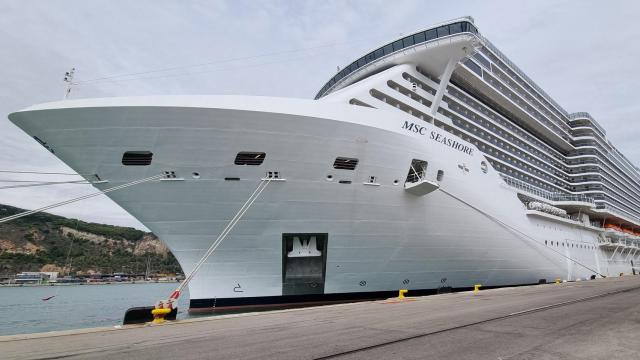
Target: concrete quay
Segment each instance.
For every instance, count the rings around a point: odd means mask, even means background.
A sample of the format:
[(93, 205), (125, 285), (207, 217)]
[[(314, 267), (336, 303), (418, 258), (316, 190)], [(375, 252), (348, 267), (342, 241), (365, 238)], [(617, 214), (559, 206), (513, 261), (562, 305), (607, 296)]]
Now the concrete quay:
[(132, 326), (119, 328), (102, 328), (0, 337), (0, 359), (310, 359), (631, 359), (640, 359), (640, 275), (588, 281), (486, 290), (411, 298), (401, 301), (396, 299), (259, 313), (190, 319), (158, 326)]

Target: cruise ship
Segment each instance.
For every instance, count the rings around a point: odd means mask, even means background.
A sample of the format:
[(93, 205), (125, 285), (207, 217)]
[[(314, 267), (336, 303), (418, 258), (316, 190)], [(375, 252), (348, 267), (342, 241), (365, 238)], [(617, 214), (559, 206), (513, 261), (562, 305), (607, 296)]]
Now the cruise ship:
[[(338, 70), (312, 99), (235, 96), (167, 96), (78, 99), (36, 105), (9, 115), (11, 121), (102, 191), (160, 174), (163, 178), (106, 194), (156, 234), (171, 249), (185, 272), (189, 272), (249, 199), (253, 199), (240, 220), (189, 284), (190, 311), (228, 311), (390, 297), (402, 288), (420, 294), (466, 289), (478, 284), (489, 287), (581, 280), (635, 273), (640, 251), (640, 171), (613, 145), (597, 121), (586, 112), (568, 113), (479, 32), (471, 17), (464, 17), (430, 27), (380, 45)], [(259, 197), (252, 197), (263, 183)]]

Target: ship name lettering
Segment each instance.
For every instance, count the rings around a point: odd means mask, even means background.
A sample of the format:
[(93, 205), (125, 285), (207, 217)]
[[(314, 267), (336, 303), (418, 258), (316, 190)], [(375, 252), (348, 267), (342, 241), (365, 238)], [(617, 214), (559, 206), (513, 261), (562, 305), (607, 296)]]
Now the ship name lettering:
[(415, 133), (419, 133), (421, 135), (426, 135), (426, 131), (427, 131), (426, 127), (421, 126), (417, 125), (414, 123), (410, 123), (407, 121), (405, 121), (403, 125), (403, 129), (406, 129)]
[[(437, 132), (432, 130), (429, 137), (432, 140), (438, 142), (454, 149), (465, 153), (469, 155), (473, 155), (473, 149), (466, 145), (459, 142), (453, 138), (448, 137), (441, 134)], [(427, 128), (408, 121), (405, 121), (402, 128), (414, 133), (416, 133), (424, 136), (427, 132)]]

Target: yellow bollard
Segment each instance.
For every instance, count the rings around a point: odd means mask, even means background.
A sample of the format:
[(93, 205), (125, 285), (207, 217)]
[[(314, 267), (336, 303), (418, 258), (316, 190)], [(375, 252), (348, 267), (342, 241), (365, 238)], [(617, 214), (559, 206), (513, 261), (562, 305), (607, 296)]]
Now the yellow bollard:
[(405, 298), (405, 294), (409, 291), (406, 289), (401, 289), (403, 290), (399, 290), (398, 299), (403, 299)]
[(473, 292), (477, 292), (479, 291), (481, 286), (483, 285), (480, 284), (476, 284), (475, 283)]
[(556, 278), (555, 281), (556, 284), (558, 284), (562, 282), (563, 281), (559, 278)]
[(154, 309), (151, 311), (154, 318), (152, 322), (154, 324), (160, 324), (164, 322), (165, 322), (165, 316), (169, 314), (172, 310), (168, 308), (160, 308), (158, 309)]

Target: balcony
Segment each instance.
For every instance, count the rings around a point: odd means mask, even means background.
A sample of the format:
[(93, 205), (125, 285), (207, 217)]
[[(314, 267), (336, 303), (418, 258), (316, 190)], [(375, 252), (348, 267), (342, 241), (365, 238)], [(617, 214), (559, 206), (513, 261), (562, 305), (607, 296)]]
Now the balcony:
[(570, 211), (582, 209), (591, 209), (595, 207), (595, 204), (593, 198), (584, 195), (580, 195), (559, 193), (554, 193), (549, 191), (543, 190), (521, 180), (502, 174), (500, 174), (506, 184), (527, 195), (530, 195), (547, 200), (553, 205)]

